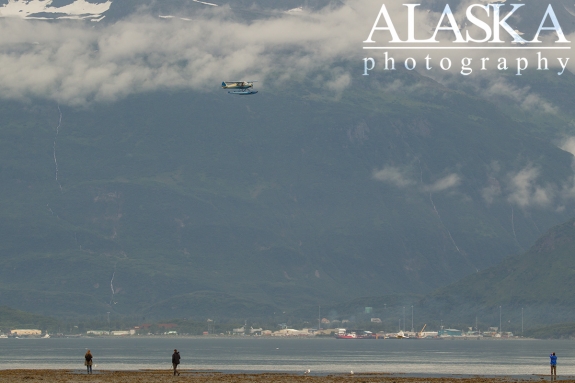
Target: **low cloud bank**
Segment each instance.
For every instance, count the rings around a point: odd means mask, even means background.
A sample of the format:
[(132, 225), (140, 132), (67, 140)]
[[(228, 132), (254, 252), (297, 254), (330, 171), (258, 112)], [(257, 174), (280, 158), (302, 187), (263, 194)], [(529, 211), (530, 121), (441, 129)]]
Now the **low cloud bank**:
[[(206, 7), (207, 11), (191, 20), (140, 15), (109, 25), (86, 22), (58, 22), (54, 23), (6, 18), (0, 19), (0, 97), (22, 99), (29, 97), (41, 97), (72, 105), (115, 100), (131, 94), (166, 89), (216, 89), (222, 80), (258, 79), (263, 87), (273, 79), (273, 85), (302, 80), (311, 73), (321, 73), (325, 89), (337, 93), (349, 87), (362, 73), (362, 58), (372, 54), (380, 60), (383, 52), (363, 51), (363, 42), (368, 36), (382, 3), (375, 0), (367, 0), (359, 4), (351, 1), (315, 12), (279, 13), (268, 18), (251, 22), (238, 22), (229, 7)], [(525, 89), (500, 90), (494, 84), (488, 92), (507, 92), (527, 109), (542, 101)], [(440, 14), (416, 7), (415, 11), (418, 30), (427, 32), (434, 29)], [(402, 3), (390, 3), (387, 7), (394, 20), (395, 28), (403, 33), (407, 30), (407, 9)], [(409, 55), (422, 63), (428, 52), (404, 51), (396, 54), (397, 63)], [(480, 52), (451, 52), (454, 61), (465, 55), (478, 59)], [(379, 30), (376, 34), (381, 44), (389, 40), (389, 32)], [(455, 13), (458, 20), (465, 16), (459, 8)], [(336, 64), (356, 62), (357, 68)], [(553, 106), (543, 103), (544, 110), (553, 112)], [(436, 51), (432, 55), (438, 59), (446, 52)]]

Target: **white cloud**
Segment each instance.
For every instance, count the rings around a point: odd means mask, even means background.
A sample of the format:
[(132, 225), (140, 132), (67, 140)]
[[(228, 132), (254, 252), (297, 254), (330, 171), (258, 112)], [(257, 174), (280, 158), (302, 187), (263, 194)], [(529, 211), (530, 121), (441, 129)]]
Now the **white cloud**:
[[(176, 17), (167, 19), (137, 16), (111, 24), (103, 25), (91, 23), (45, 23), (9, 18), (0, 19), (0, 98), (16, 98), (43, 97), (69, 104), (81, 104), (93, 101), (112, 101), (130, 94), (166, 89), (216, 90), (221, 81), (241, 79), (260, 80), (258, 87), (281, 86), (288, 81), (300, 81), (311, 73), (322, 73), (321, 87), (336, 94), (350, 86), (354, 77), (361, 76), (361, 58), (371, 55), (379, 60), (375, 71), (382, 71), (381, 52), (363, 51), (362, 47), (378, 14), (382, 2), (375, 0), (365, 0), (359, 4), (350, 1), (338, 7), (328, 7), (321, 11), (284, 14), (249, 22), (238, 22), (228, 7), (206, 7), (206, 12), (186, 22)], [(554, 107), (526, 89), (517, 89), (493, 80), (491, 87), (484, 95), (506, 94), (525, 108), (539, 107), (553, 113)], [(454, 67), (450, 73), (457, 73), (456, 62), (464, 56), (473, 57), (477, 65), (481, 51), (432, 51), (433, 65), (438, 76), (444, 72), (438, 67), (438, 60), (445, 55), (453, 57)], [(435, 28), (440, 15), (416, 6), (416, 22), (421, 36)], [(407, 8), (400, 2), (388, 2), (386, 6), (392, 16), (396, 29), (405, 35)], [(393, 51), (397, 66), (403, 65), (402, 60), (409, 55), (419, 61), (418, 70), (424, 67), (425, 51)], [(50, 9), (51, 0), (12, 1), (8, 5), (13, 5)], [(379, 44), (389, 39), (388, 32), (378, 30), (373, 37)], [(85, 0), (76, 0), (68, 6), (71, 13), (78, 13)], [(345, 69), (333, 63), (357, 60), (357, 67)], [(399, 81), (389, 83), (392, 89), (403, 85)], [(107, 5), (106, 1), (93, 10), (100, 12)], [(497, 78), (497, 69), (488, 72)], [(549, 65), (556, 65), (550, 57)], [(423, 70), (423, 75), (433, 75)]]
[(477, 79), (469, 81), (468, 84), (475, 86), (478, 92), (483, 98), (492, 100), (503, 97), (509, 99), (524, 110), (535, 111), (554, 114), (558, 112), (558, 108), (542, 98), (537, 94), (531, 91), (530, 86), (519, 87), (512, 84), (502, 78), (486, 74), (478, 77)]
[(167, 19), (139, 16), (107, 25), (88, 25), (84, 23), (45, 23), (9, 18), (0, 19), (0, 97), (11, 98), (43, 97), (57, 100), (62, 103), (80, 104), (92, 101), (112, 101), (130, 94), (165, 89), (218, 89), (221, 81), (243, 79), (260, 80), (258, 86), (280, 86), (287, 81), (304, 79), (311, 72), (321, 73), (324, 81), (320, 86), (332, 92), (340, 92), (351, 84), (352, 74), (333, 63), (350, 60), (349, 51), (359, 52), (357, 57), (362, 58), (361, 42), (365, 39), (377, 12), (372, 9), (377, 3), (373, 1), (355, 10), (345, 5), (313, 13), (303, 13), (296, 16), (286, 14), (248, 23), (233, 21), (232, 10), (209, 6), (210, 11), (189, 22), (175, 18)]
[[(374, 171), (372, 177), (377, 180), (391, 184), (399, 188), (404, 188), (416, 185), (418, 182), (414, 179), (410, 177), (410, 173), (408, 169), (391, 166), (385, 166), (383, 169)], [(461, 182), (461, 177), (454, 173), (452, 173), (444, 177), (429, 185), (424, 185), (417, 189), (421, 192), (441, 192), (459, 186)]]
[[(575, 136), (566, 137), (560, 142), (559, 148), (567, 152), (572, 154), (574, 157), (572, 160), (572, 168), (575, 172)], [(572, 190), (568, 194), (575, 198), (575, 177), (573, 177), (573, 181), (568, 181), (573, 185), (568, 187), (564, 187), (564, 190), (569, 188)], [(573, 126), (573, 121), (570, 125)]]
[(374, 171), (373, 176), (374, 179), (392, 184), (400, 188), (403, 188), (414, 185), (417, 183), (409, 178), (408, 172), (397, 167), (389, 166), (385, 166), (382, 170)]
[(446, 190), (452, 188), (457, 187), (461, 182), (461, 178), (457, 174), (453, 173), (440, 179), (431, 185), (427, 186), (426, 189), (431, 192), (437, 192)]
[(573, 137), (567, 137), (563, 139), (559, 147), (563, 150), (572, 154), (575, 156), (575, 136), (571, 136)]
[(508, 202), (515, 204), (521, 207), (542, 206), (546, 206), (550, 205), (554, 197), (555, 192), (553, 187), (549, 185), (545, 186), (538, 185), (536, 182), (540, 173), (539, 169), (528, 166), (517, 173), (510, 176)]
[(575, 176), (573, 176), (568, 182), (564, 184), (562, 191), (562, 197), (565, 199), (574, 199), (575, 197)]

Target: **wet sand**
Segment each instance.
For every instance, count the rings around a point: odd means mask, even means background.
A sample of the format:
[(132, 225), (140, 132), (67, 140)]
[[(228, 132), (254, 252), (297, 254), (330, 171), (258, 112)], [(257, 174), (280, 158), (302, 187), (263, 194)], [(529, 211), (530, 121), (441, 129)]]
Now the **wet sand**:
[[(482, 377), (478, 376), (466, 377), (459, 376), (435, 377), (419, 377), (376, 373), (370, 374), (337, 374), (321, 376), (307, 375), (265, 373), (257, 374), (232, 374), (212, 372), (203, 372), (188, 370), (181, 370), (181, 375), (174, 377), (170, 370), (120, 371), (94, 371), (94, 375), (87, 375), (84, 370), (0, 370), (0, 382), (4, 383), (23, 382), (45, 382), (74, 383), (78, 382), (123, 383), (187, 382), (194, 383), (496, 383), (519, 382), (540, 382), (551, 381), (550, 376), (506, 377)], [(575, 382), (573, 377), (557, 378), (563, 382)]]

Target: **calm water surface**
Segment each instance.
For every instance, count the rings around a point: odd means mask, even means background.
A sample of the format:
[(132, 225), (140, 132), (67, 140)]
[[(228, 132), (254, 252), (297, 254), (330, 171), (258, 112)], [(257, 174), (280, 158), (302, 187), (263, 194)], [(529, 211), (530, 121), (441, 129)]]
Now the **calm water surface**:
[(90, 349), (94, 356), (94, 370), (170, 369), (172, 349), (177, 348), (182, 356), (182, 368), (187, 368), (228, 372), (282, 372), (301, 373), (309, 368), (313, 374), (361, 372), (378, 372), (445, 375), (452, 374), (517, 375), (549, 374), (549, 354), (554, 351), (558, 356), (558, 375), (575, 375), (575, 342), (568, 341), (512, 340), (359, 340), (310, 339), (239, 338), (199, 338), (148, 338), (0, 339), (0, 369), (28, 368), (43, 369), (82, 369), (85, 350)]

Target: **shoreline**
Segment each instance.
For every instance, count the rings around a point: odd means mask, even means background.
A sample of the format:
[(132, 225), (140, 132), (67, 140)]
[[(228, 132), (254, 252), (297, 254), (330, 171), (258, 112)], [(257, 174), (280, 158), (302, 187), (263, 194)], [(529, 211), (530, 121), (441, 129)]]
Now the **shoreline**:
[[(451, 375), (379, 373), (341, 373), (320, 375), (265, 372), (257, 373), (234, 373), (203, 370), (181, 369), (179, 376), (173, 376), (170, 369), (159, 370), (155, 369), (145, 370), (98, 370), (89, 376), (84, 369), (15, 369), (11, 370), (0, 370), (0, 381), (10, 383), (45, 381), (56, 382), (98, 381), (104, 383), (112, 382), (133, 383), (171, 382), (175, 380), (196, 383), (236, 383), (240, 382), (251, 383), (365, 383), (446, 383), (450, 382), (461, 383), (496, 383), (538, 381), (551, 381), (551, 377), (546, 375), (505, 376), (473, 375)], [(575, 376), (558, 376), (556, 381), (571, 382), (575, 381)]]
[[(313, 340), (330, 339), (336, 339), (334, 336), (254, 336), (250, 335), (246, 336), (222, 335), (93, 335), (80, 334), (76, 335), (54, 336), (47, 337), (37, 336), (25, 336), (2, 338), (5, 339), (96, 339), (239, 339), (255, 339), (272, 339), (276, 340), (291, 339)], [(521, 337), (488, 337), (466, 336), (454, 336), (452, 337), (416, 338), (399, 339), (395, 338), (363, 339), (337, 339), (342, 341), (364, 341), (368, 340), (391, 341), (437, 341), (474, 340), (497, 341), (507, 341), (550, 340), (546, 339)], [(569, 339), (551, 339), (555, 341), (563, 341), (561, 340), (572, 341)]]

